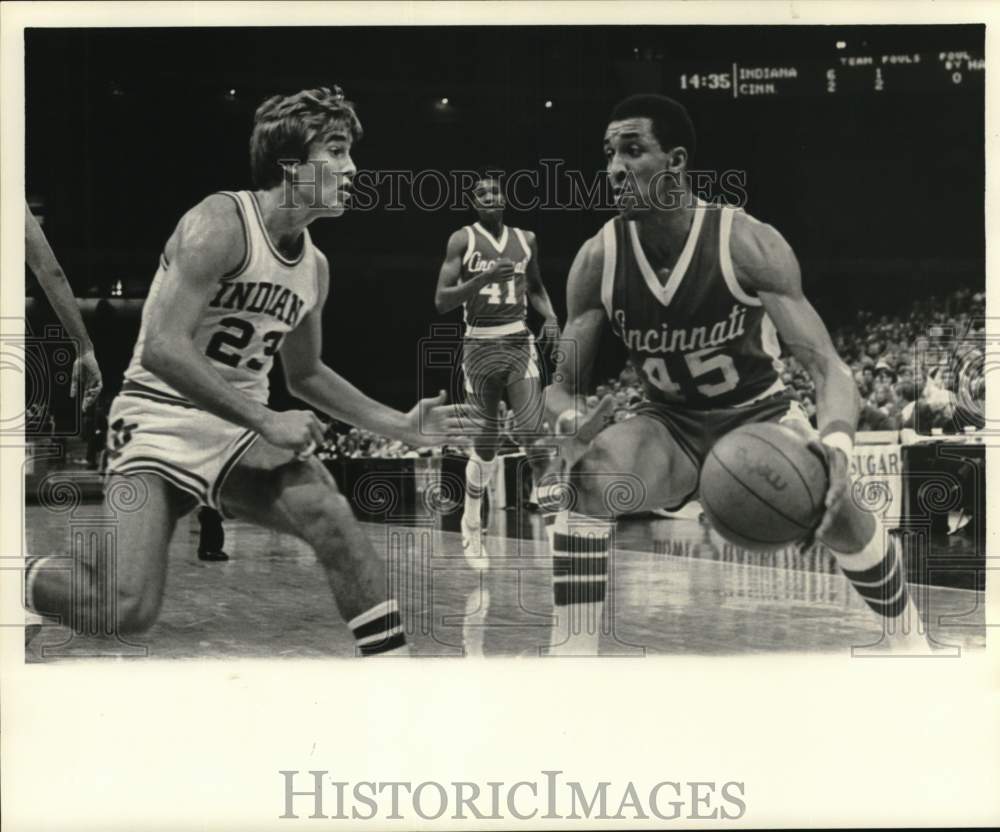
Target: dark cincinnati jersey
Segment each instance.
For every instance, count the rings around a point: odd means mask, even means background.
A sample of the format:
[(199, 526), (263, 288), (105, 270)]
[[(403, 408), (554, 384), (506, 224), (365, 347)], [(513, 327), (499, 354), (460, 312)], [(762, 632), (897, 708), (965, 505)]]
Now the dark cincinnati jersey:
[(706, 203), (699, 200), (687, 241), (674, 268), (662, 283), (641, 249), (638, 226), (617, 216), (603, 227), (604, 261), (601, 298), (614, 330), (627, 347), (631, 360), (642, 375), (649, 400), (701, 410), (732, 407), (782, 390), (780, 348), (775, 327), (763, 309), (759, 298), (743, 289), (737, 282), (728, 245), (736, 209)]
[(464, 319), (467, 326), (497, 326), (525, 320), (527, 299), (526, 290), (526, 269), (531, 256), (531, 252), (524, 233), (521, 229), (504, 226), (499, 239), (492, 236), (479, 222), (465, 228), (467, 235), (467, 246), (462, 261), (460, 280), (463, 282), (490, 268), (499, 258), (506, 258), (514, 263), (514, 274), (511, 278), (486, 284), (469, 300), (464, 303)]

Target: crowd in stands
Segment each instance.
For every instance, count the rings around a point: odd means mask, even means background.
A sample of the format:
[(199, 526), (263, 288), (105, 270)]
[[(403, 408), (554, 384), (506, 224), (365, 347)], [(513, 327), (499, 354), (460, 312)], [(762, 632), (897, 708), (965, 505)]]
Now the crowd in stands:
[[(957, 433), (966, 428), (982, 428), (985, 397), (984, 357), (985, 353), (985, 293), (962, 288), (942, 297), (932, 297), (914, 302), (904, 314), (876, 316), (862, 309), (854, 321), (831, 331), (835, 347), (852, 371), (863, 403), (858, 430), (894, 430), (910, 428), (922, 433)], [(815, 418), (815, 390), (810, 377), (794, 358), (785, 358), (785, 381), (796, 388), (809, 414)]]
[[(838, 352), (853, 372), (862, 401), (859, 431), (914, 429), (921, 433), (957, 433), (966, 428), (982, 427), (985, 392), (983, 371), (985, 344), (985, 293), (961, 288), (945, 296), (915, 301), (909, 310), (892, 315), (876, 315), (860, 309), (854, 321), (832, 329), (831, 336)], [(415, 449), (363, 430), (345, 427), (336, 432), (323, 454), (329, 457), (361, 457), (394, 458), (430, 455), (431, 449)], [(628, 364), (617, 377), (597, 386), (585, 401), (592, 408), (608, 394), (616, 399), (615, 422), (632, 417), (634, 405), (644, 399), (643, 384), (635, 368)], [(815, 386), (807, 371), (793, 356), (783, 356), (785, 384), (795, 389), (814, 424), (816, 415)], [(511, 451), (516, 446), (507, 438)]]
[(430, 449), (425, 448), (415, 449), (398, 440), (393, 440), (356, 427), (345, 427), (341, 430), (337, 430), (337, 426), (331, 426), (327, 433), (328, 443), (318, 451), (318, 455), (321, 459), (344, 458), (411, 458), (430, 454)]

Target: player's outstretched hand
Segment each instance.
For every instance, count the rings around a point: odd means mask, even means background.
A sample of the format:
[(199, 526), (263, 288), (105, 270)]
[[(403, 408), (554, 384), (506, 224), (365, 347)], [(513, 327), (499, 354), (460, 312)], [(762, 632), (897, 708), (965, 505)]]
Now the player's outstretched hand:
[(102, 374), (95, 355), (91, 349), (78, 356), (74, 363), (72, 371), (70, 394), (71, 398), (76, 398), (82, 392), (81, 404), (84, 411), (88, 410), (97, 399), (103, 387)]
[(448, 404), (446, 391), (441, 390), (437, 396), (421, 399), (407, 415), (407, 433), (402, 438), (409, 444), (416, 447), (446, 444), (468, 444), (476, 433), (474, 408), (468, 404)]
[(265, 440), (278, 447), (290, 449), (301, 458), (305, 458), (315, 451), (324, 441), (324, 427), (314, 412), (301, 410), (273, 412), (260, 431)]
[(535, 445), (547, 447), (552, 450), (550, 462), (542, 479), (564, 478), (587, 451), (591, 443), (598, 433), (612, 421), (616, 403), (613, 395), (606, 395), (593, 410), (586, 414), (570, 411), (560, 416), (555, 426), (555, 436), (540, 439)]

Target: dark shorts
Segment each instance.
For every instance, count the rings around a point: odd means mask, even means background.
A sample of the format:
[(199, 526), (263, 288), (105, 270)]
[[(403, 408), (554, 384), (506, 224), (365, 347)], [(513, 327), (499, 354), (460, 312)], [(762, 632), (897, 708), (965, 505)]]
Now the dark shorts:
[(540, 370), (533, 337), (529, 331), (495, 338), (465, 338), (463, 345), (463, 367), (466, 393), (477, 398), (488, 394), (499, 395), (511, 384), (526, 379), (541, 379)]
[[(788, 391), (782, 391), (753, 404), (716, 410), (691, 410), (654, 402), (643, 402), (633, 407), (633, 413), (654, 419), (664, 425), (682, 449), (690, 458), (699, 472), (710, 449), (721, 437), (735, 429), (747, 424), (799, 420), (813, 430), (807, 415), (796, 397)], [(667, 508), (675, 510), (696, 496), (697, 489), (677, 506)]]

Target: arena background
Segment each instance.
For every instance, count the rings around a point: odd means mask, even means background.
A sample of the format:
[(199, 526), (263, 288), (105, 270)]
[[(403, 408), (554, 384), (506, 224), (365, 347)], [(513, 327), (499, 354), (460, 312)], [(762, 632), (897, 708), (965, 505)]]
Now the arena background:
[[(806, 291), (832, 329), (867, 326), (859, 312), (908, 316), (915, 302), (932, 311), (945, 311), (944, 296), (966, 288), (962, 303), (984, 291), (984, 27), (622, 27), (335, 29), (202, 29), (30, 30), (26, 36), (27, 191), (78, 297), (94, 299), (84, 305), (106, 381), (106, 400), (116, 392), (137, 331), (137, 310), (114, 300), (93, 313), (98, 298), (143, 298), (161, 247), (182, 213), (212, 190), (250, 188), (247, 142), (255, 106), (267, 95), (338, 82), (356, 104), (367, 134), (353, 153), (359, 169), (451, 170), (492, 163), (508, 169), (537, 169), (540, 159), (561, 159), (567, 169), (598, 173), (602, 168), (601, 139), (611, 105), (626, 93), (663, 90), (684, 101), (698, 127), (697, 169), (746, 171), (747, 210), (780, 229), (802, 261)], [(449, 232), (470, 219), (466, 211), (421, 211), (408, 203), (402, 211), (378, 209), (318, 223), (310, 231), (333, 264), (333, 294), (327, 306), (324, 351), (329, 362), (360, 386), (398, 407), (410, 407), (423, 381), (417, 365), (418, 343), (440, 319), (433, 307), (434, 284)], [(566, 271), (579, 245), (611, 215), (607, 210), (511, 211), (506, 221), (538, 232), (543, 279), (564, 321)], [(727, 73), (738, 63), (760, 67), (797, 67), (797, 78), (776, 81), (773, 93), (739, 95), (710, 86), (708, 75)], [(841, 60), (857, 54), (909, 55), (908, 63), (851, 67)], [(29, 301), (29, 326), (40, 332), (52, 317), (43, 298)], [(616, 375), (624, 357), (609, 338), (598, 376)], [(58, 423), (72, 410), (58, 389), (51, 399)], [(28, 295), (40, 296), (29, 275)]]
[[(957, 651), (985, 645), (985, 445), (984, 26), (816, 27), (600, 27), (29, 30), (25, 36), (27, 195), (78, 297), (104, 373), (105, 391), (98, 406), (83, 417), (66, 394), (71, 351), (59, 345), (51, 309), (28, 274), (29, 357), (41, 352), (46, 364), (26, 364), (26, 545), (29, 550), (97, 555), (92, 513), (99, 500), (107, 408), (120, 386), (161, 248), (182, 214), (213, 190), (250, 188), (248, 142), (255, 108), (267, 95), (338, 83), (356, 104), (367, 134), (352, 153), (361, 172), (451, 172), (489, 165), (507, 170), (576, 172), (585, 188), (602, 182), (602, 138), (613, 103), (634, 91), (661, 91), (683, 100), (695, 121), (699, 141), (691, 168), (727, 178), (699, 191), (709, 198), (744, 199), (747, 211), (779, 228), (801, 259), (805, 287), (855, 375), (864, 402), (851, 469), (862, 489), (851, 496), (883, 515), (902, 552), (918, 608)], [(464, 450), (419, 448), (336, 424), (318, 453), (386, 563), (417, 655), (535, 655), (550, 635), (536, 616), (551, 605), (551, 561), (524, 456), (509, 442), (486, 501), (490, 557), (468, 557), (460, 533), (467, 461)], [(722, 539), (693, 501), (679, 511), (623, 512), (616, 529), (615, 615), (606, 616), (601, 654), (670, 653), (812, 652), (869, 644), (873, 621), (822, 544), (759, 552)], [(333, 268), (332, 294), (324, 313), (324, 358), (367, 393), (402, 409), (441, 387), (461, 390), (448, 366), (423, 366), (425, 338), (458, 347), (459, 315), (437, 316), (432, 297), (448, 234), (473, 218), (469, 211), (422, 208), (405, 188), (393, 209), (381, 187), (382, 204), (309, 229)], [(353, 655), (353, 646), (316, 586), (310, 547), (295, 539), (200, 511), (183, 519), (172, 539), (171, 597), (149, 637), (149, 656), (172, 658)], [(537, 231), (543, 279), (564, 322), (566, 273), (577, 250), (612, 215), (611, 208), (583, 204), (555, 210), (510, 210), (505, 222)], [(589, 406), (607, 391), (616, 397), (615, 420), (629, 418), (643, 392), (609, 331), (589, 391)], [(79, 643), (57, 629), (31, 642), (30, 662), (85, 655), (108, 633), (86, 633)], [(815, 416), (813, 381), (790, 359), (784, 377)], [(546, 202), (571, 202), (568, 177), (559, 174), (559, 191), (528, 193)], [(280, 410), (295, 405), (274, 372), (271, 405)], [(236, 583), (255, 601), (236, 610), (227, 598)]]

